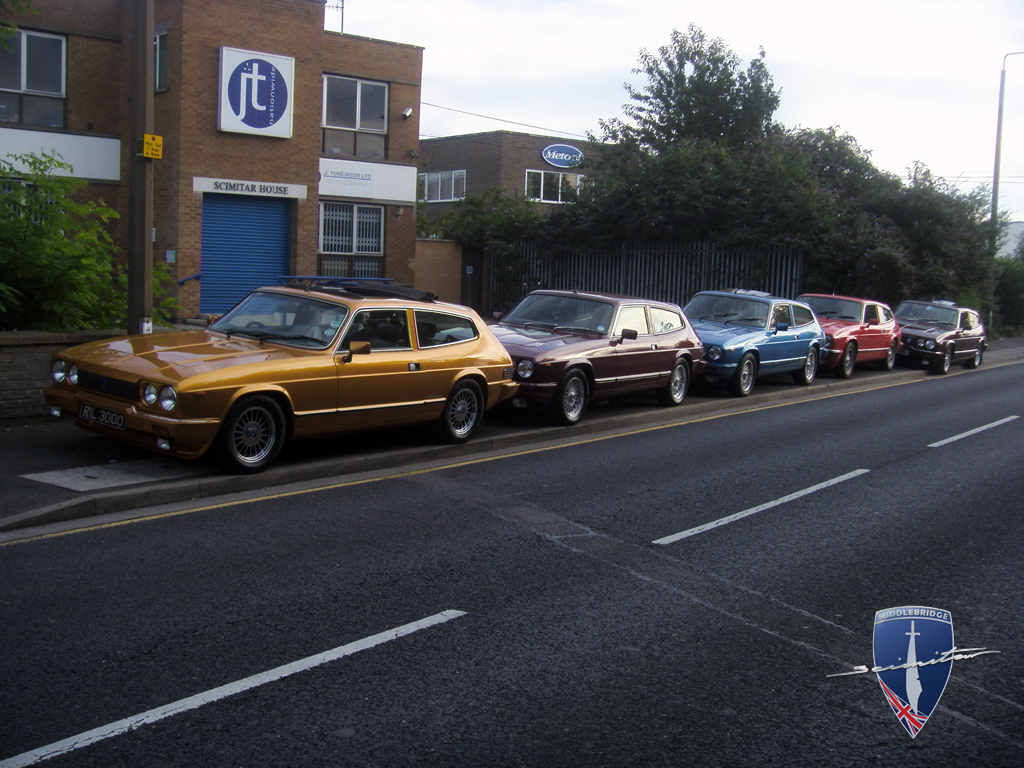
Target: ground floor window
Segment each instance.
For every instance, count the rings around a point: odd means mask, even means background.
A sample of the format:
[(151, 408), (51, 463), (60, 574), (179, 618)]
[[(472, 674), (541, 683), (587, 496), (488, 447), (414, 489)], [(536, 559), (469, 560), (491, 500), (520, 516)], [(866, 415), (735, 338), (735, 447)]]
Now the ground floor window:
[(384, 247), (384, 207), (337, 202), (321, 202), (320, 208), (319, 265), (318, 273), (323, 276), (338, 277), (372, 278), (381, 276)]
[(568, 197), (570, 191), (578, 189), (579, 183), (584, 177), (578, 174), (563, 173), (551, 171), (526, 170), (526, 198), (533, 200), (547, 202), (564, 202)]
[(423, 173), (419, 174), (420, 193), (424, 201), (429, 202), (461, 200), (465, 197), (466, 171), (462, 170)]

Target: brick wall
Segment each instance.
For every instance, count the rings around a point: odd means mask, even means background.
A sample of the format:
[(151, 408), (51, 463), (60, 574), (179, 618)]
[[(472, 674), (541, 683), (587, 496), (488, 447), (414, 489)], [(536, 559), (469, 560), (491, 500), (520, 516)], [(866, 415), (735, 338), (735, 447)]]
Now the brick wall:
[[(169, 53), (167, 90), (154, 95), (154, 133), (163, 137), (163, 158), (154, 162), (154, 260), (165, 260), (173, 252), (172, 277), (182, 279), (201, 272), (202, 194), (192, 192), (192, 177), (236, 179), (306, 185), (307, 199), (293, 201), (292, 270), (298, 274), (316, 274), (319, 219), (318, 177), (321, 142), (322, 76), (324, 72), (388, 82), (390, 87), (387, 162), (413, 165), (418, 139), (423, 48), (324, 31), (322, 0), (154, 0), (155, 32), (166, 32)], [(14, 19), (25, 27), (68, 35), (67, 94), (67, 130), (117, 136), (122, 142), (121, 183), (90, 185), (84, 196), (102, 199), (121, 216), (108, 227), (124, 258), (128, 245), (130, 82), (132, 0), (33, 0), (34, 12)], [(219, 50), (223, 45), (295, 58), (292, 138), (280, 139), (217, 131)], [(385, 211), (385, 275), (403, 283), (414, 282), (415, 208), (388, 204)], [(198, 315), (201, 284), (193, 280), (181, 287), (173, 285), (186, 317)], [(413, 108), (410, 119), (401, 117), (406, 108)]]
[(462, 256), (462, 247), (452, 241), (420, 239), (416, 241), (416, 255), (413, 263), (414, 285), (418, 289), (430, 291), (443, 301), (461, 304)]

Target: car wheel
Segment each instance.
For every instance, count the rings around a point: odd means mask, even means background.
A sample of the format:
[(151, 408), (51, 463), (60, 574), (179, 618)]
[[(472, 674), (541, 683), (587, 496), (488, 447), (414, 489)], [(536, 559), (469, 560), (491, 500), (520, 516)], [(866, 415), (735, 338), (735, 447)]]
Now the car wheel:
[(886, 356), (883, 360), (879, 362), (879, 368), (884, 371), (890, 371), (894, 368), (897, 357), (899, 343), (898, 339), (893, 339)]
[(982, 364), (983, 356), (983, 350), (979, 347), (976, 351), (974, 356), (964, 363), (964, 367), (968, 369), (976, 369)]
[(856, 351), (853, 344), (848, 344), (843, 351), (842, 356), (835, 370), (835, 375), (841, 379), (848, 379), (853, 374), (856, 360)]
[(585, 375), (580, 370), (572, 370), (567, 373), (557, 390), (552, 406), (551, 416), (556, 423), (566, 426), (570, 426), (578, 423), (587, 405), (588, 399), (588, 383)]
[(251, 396), (240, 401), (231, 408), (216, 438), (216, 447), (222, 465), (230, 471), (240, 473), (258, 473), (275, 461), (283, 446), (285, 421), (281, 408), (273, 398), (266, 396)]
[(740, 361), (736, 371), (729, 383), (729, 390), (732, 395), (740, 397), (745, 397), (750, 395), (753, 390), (757, 372), (757, 363), (753, 354), (748, 352), (744, 354)]
[(816, 375), (818, 364), (818, 349), (812, 346), (807, 353), (804, 364), (801, 369), (793, 373), (793, 379), (795, 383), (806, 386), (812, 383)]
[(668, 383), (662, 388), (657, 391), (658, 401), (664, 406), (671, 407), (681, 404), (687, 391), (689, 382), (689, 368), (684, 360), (678, 360), (673, 368)]
[(445, 442), (458, 443), (467, 441), (478, 428), (484, 409), (484, 400), (481, 388), (475, 380), (467, 379), (457, 383), (449, 395), (447, 399), (438, 424), (438, 429), (441, 437)]
[(949, 371), (952, 365), (954, 352), (952, 345), (947, 345), (945, 352), (937, 368), (937, 372), (944, 375)]

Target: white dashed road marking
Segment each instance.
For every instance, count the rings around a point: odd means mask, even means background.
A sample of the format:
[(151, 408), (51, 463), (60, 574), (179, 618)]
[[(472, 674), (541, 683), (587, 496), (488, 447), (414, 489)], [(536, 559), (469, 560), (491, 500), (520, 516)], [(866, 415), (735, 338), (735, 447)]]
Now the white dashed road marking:
[(870, 472), (866, 469), (859, 469), (841, 476), (755, 507), (734, 514), (654, 541), (653, 544), (668, 544), (717, 528), (796, 499), (854, 478)]
[(1017, 414), (992, 423), (960, 434), (929, 445), (928, 447), (933, 448), (941, 447), (945, 445), (981, 432), (1010, 422), (1019, 418)]
[(0, 768), (18, 768), (28, 766), (154, 722), (173, 716), (286, 677), (399, 638), (425, 628), (431, 627), (465, 615), (463, 611), (449, 610), (348, 644), (196, 695), (77, 735), (56, 743), (0, 761)]

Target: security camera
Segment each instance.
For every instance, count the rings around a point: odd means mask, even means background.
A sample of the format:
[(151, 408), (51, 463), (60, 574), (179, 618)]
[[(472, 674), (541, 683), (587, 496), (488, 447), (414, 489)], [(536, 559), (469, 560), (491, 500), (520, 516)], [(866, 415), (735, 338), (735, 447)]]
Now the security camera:
[(407, 107), (402, 113), (402, 115), (404, 119), (408, 119), (411, 115), (413, 111), (411, 107)]

